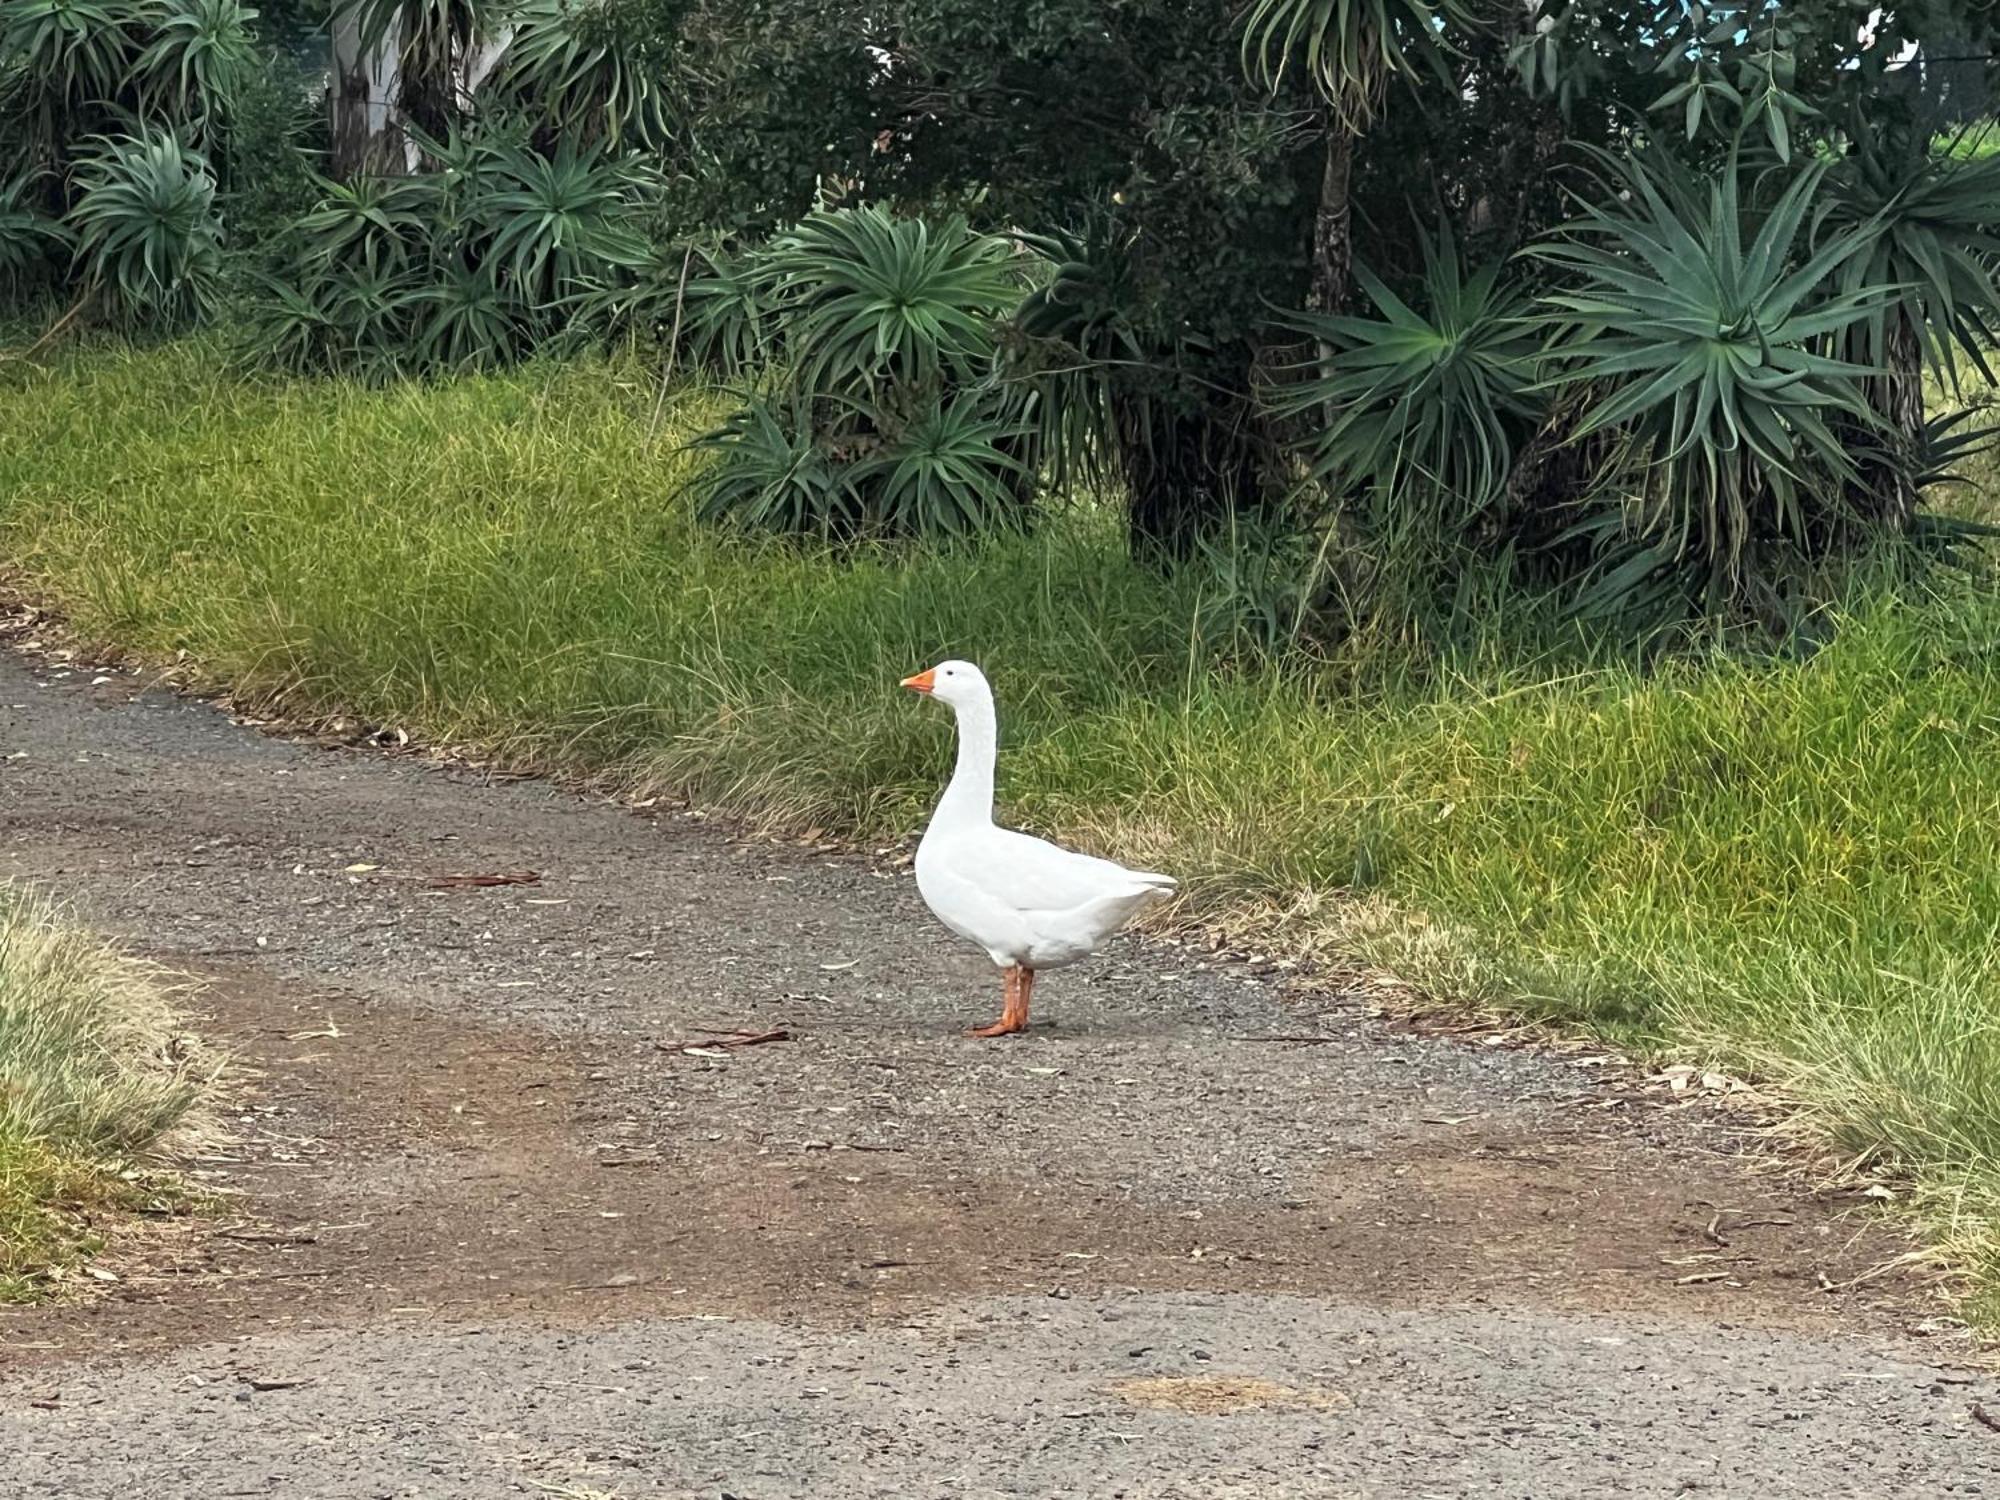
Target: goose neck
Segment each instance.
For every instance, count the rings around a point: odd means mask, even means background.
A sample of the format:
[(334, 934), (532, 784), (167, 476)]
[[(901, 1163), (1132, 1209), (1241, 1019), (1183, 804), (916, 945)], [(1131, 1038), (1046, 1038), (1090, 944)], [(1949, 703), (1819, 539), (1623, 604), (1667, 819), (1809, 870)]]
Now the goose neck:
[(993, 808), (998, 721), (990, 698), (957, 706), (957, 757), (954, 773), (937, 808), (937, 818), (955, 822), (990, 822)]

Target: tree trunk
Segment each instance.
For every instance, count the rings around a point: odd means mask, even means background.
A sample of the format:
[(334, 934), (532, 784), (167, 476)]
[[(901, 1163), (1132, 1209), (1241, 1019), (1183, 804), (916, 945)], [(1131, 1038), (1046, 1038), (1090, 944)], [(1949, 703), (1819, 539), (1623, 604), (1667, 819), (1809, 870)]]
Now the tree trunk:
[(1326, 147), (1320, 196), (1314, 221), (1311, 290), (1313, 305), (1319, 311), (1329, 314), (1343, 312), (1350, 285), (1352, 255), (1351, 232), (1351, 182), (1356, 133), (1330, 115), (1326, 123)]
[(1915, 512), (1917, 496), (1915, 472), (1923, 444), (1926, 421), (1923, 385), (1922, 345), (1917, 329), (1904, 317), (1896, 316), (1888, 331), (1885, 352), (1886, 371), (1874, 383), (1876, 390), (1873, 404), (1885, 420), (1890, 448), (1887, 462), (1875, 477), (1873, 504), (1875, 519), (1888, 531), (1906, 530)]
[(452, 127), (465, 113), (460, 88), (460, 67), (466, 48), (451, 15), (433, 21), (404, 36), (398, 106), (413, 128), (434, 141), (445, 141)]
[[(1321, 190), (1314, 221), (1310, 297), (1313, 308), (1332, 316), (1344, 312), (1351, 282), (1352, 254), (1351, 225), (1351, 183), (1356, 133), (1330, 112), (1325, 122), (1326, 137)], [(1366, 549), (1348, 495), (1332, 495), (1331, 526), (1334, 542), (1329, 568), (1337, 591), (1354, 602), (1367, 597)], [(1332, 375), (1337, 350), (1324, 340), (1316, 348), (1323, 378)], [(1336, 416), (1330, 404), (1323, 413), (1329, 426)]]
[(477, 35), (458, 62), (458, 81), (460, 108), (469, 110), (478, 92), (504, 58), (514, 34), (514, 26), (502, 25), (491, 35)]
[(364, 45), (357, 12), (349, 7), (336, 16), (331, 34), (330, 163), (334, 178), (345, 181), (359, 175), (406, 175), (413, 165), (398, 100), (401, 83), (397, 41), (388, 37), (372, 49)]

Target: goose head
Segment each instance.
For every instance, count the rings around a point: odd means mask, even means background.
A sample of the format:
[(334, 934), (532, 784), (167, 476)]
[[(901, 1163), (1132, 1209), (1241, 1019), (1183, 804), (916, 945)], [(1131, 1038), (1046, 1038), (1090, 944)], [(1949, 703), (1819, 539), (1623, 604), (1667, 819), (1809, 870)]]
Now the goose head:
[(947, 660), (928, 670), (902, 680), (902, 686), (918, 693), (934, 697), (958, 709), (991, 699), (990, 687), (977, 665), (961, 660)]

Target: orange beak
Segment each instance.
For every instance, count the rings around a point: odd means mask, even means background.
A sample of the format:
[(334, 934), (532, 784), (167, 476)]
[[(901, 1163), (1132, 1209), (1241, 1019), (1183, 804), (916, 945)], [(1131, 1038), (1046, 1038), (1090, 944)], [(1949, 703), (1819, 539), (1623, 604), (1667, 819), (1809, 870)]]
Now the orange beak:
[(935, 690), (934, 670), (927, 670), (901, 680), (901, 686), (923, 694), (930, 694)]

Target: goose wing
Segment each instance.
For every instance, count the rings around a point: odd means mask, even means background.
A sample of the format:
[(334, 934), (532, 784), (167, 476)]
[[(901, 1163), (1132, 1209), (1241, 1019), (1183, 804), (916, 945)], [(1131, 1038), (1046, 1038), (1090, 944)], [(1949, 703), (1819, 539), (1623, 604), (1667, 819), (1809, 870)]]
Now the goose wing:
[(967, 841), (955, 863), (961, 877), (975, 885), (989, 898), (1024, 915), (1068, 912), (1112, 898), (1173, 890), (1176, 881), (1159, 873), (1131, 870), (1112, 861), (1070, 851), (1033, 836), (995, 827)]

